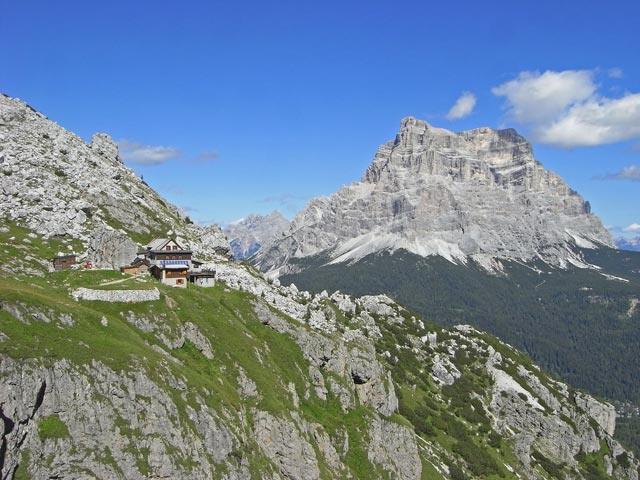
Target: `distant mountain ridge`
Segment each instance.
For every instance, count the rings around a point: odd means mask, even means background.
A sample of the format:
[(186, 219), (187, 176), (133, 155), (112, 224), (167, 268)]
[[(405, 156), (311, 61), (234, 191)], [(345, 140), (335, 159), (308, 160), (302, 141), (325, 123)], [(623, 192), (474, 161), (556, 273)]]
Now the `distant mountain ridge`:
[(251, 214), (244, 218), (231, 223), (223, 229), (229, 240), (234, 257), (240, 259), (245, 259), (256, 253), (261, 246), (269, 243), (286, 230), (290, 223), (280, 212), (276, 211), (266, 215)]
[(336, 194), (314, 199), (299, 213), (283, 235), (257, 253), (252, 261), (263, 271), (291, 273), (290, 259), (323, 255), (332, 263), (355, 261), (378, 251), (403, 249), (421, 256), (439, 255), (452, 261), (465, 263), (470, 258), (490, 269), (495, 268), (494, 259), (529, 261), (539, 258), (562, 267), (582, 262), (574, 247), (614, 246), (611, 236), (596, 216), (591, 213), (589, 204), (557, 175), (547, 170), (534, 158), (531, 145), (513, 129), (499, 130), (480, 128), (458, 133), (434, 127), (424, 121), (409, 117), (402, 120), (396, 139), (381, 146), (361, 181), (341, 188)]
[(615, 239), (616, 246), (621, 249), (626, 250), (636, 251), (640, 251), (640, 236), (631, 238), (619, 237)]

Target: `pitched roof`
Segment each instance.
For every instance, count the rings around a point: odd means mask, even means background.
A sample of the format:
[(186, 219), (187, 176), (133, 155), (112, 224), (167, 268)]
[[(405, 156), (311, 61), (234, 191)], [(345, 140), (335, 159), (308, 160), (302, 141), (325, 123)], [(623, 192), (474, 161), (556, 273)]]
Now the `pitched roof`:
[(62, 259), (73, 258), (77, 257), (77, 254), (67, 254), (63, 255), (57, 255), (57, 256), (52, 259), (54, 260), (58, 260)]
[(169, 239), (165, 238), (156, 238), (149, 242), (147, 246), (148, 249), (155, 250), (162, 249), (169, 241)]
[(168, 243), (172, 242), (179, 247), (178, 250), (188, 251), (174, 238), (156, 238), (149, 242), (147, 246), (147, 250), (164, 250)]

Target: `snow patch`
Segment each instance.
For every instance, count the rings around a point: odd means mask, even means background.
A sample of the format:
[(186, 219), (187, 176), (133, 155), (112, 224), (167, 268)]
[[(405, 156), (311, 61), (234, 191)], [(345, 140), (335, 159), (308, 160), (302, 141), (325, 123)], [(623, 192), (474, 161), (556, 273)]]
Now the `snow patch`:
[(625, 283), (629, 283), (629, 280), (624, 278), (600, 272), (600, 274), (606, 278), (607, 280), (620, 281)]
[(447, 242), (440, 239), (417, 239), (410, 240), (399, 235), (391, 233), (383, 234), (376, 232), (371, 232), (346, 241), (335, 250), (334, 254), (338, 256), (328, 263), (335, 264), (358, 261), (370, 254), (386, 250), (392, 253), (400, 249), (404, 249), (410, 252), (423, 257), (438, 255), (455, 264), (459, 262), (466, 264), (467, 258), (457, 244)]
[(565, 231), (574, 241), (576, 245), (580, 248), (594, 249), (598, 247), (594, 243), (580, 235), (566, 228)]

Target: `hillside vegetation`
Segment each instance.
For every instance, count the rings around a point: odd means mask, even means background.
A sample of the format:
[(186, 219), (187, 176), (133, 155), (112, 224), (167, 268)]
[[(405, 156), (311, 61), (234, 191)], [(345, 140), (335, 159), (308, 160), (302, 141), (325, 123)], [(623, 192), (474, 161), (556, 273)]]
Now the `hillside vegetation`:
[[(148, 278), (129, 278), (110, 270), (48, 272), (21, 274), (4, 267), (0, 274), (0, 371), (3, 428), (0, 470), (4, 479), (79, 476), (83, 478), (490, 478), (637, 478), (637, 460), (610, 437), (614, 409), (545, 376), (528, 358), (490, 336), (470, 328), (441, 328), (425, 321), (384, 297), (312, 296), (296, 289), (269, 284), (249, 267), (222, 261), (216, 265), (221, 281), (215, 288), (169, 289)], [(101, 289), (160, 289), (160, 301), (129, 304), (72, 300), (70, 293), (78, 287)], [(52, 247), (36, 237), (14, 237), (1, 245), (2, 265), (9, 265), (17, 249), (26, 258)]]
[[(283, 284), (291, 282), (310, 291), (339, 290), (356, 295), (385, 293), (439, 325), (470, 324), (497, 336), (506, 342), (524, 351), (551, 373), (571, 384), (606, 398), (640, 404), (640, 365), (637, 360), (640, 354), (640, 253), (601, 248), (581, 251), (586, 261), (602, 267), (602, 273), (596, 270), (579, 268), (557, 269), (542, 263), (527, 266), (513, 262), (503, 262), (505, 269), (501, 274), (490, 274), (475, 264), (456, 265), (439, 257), (422, 258), (406, 252), (372, 255), (354, 264), (322, 265), (322, 259), (305, 260), (307, 268), (300, 273), (281, 277)], [(633, 427), (635, 433), (624, 437), (640, 448), (640, 431)]]

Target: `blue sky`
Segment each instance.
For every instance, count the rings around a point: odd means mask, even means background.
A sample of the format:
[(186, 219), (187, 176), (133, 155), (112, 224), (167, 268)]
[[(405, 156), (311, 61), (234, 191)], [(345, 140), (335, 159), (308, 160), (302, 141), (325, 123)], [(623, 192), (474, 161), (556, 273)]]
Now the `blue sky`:
[(483, 126), (514, 127), (533, 140), (536, 157), (590, 201), (594, 210), (606, 224), (630, 235), (640, 231), (640, 37), (637, 30), (640, 1), (587, 2), (426, 2), (422, 1), (276, 2), (100, 2), (3, 1), (0, 23), (0, 91), (21, 98), (52, 119), (88, 140), (94, 132), (106, 132), (122, 144), (123, 157), (148, 183), (198, 221), (224, 223), (252, 213), (266, 213), (277, 208), (290, 218), (310, 197), (333, 193), (340, 185), (359, 180), (379, 145), (394, 137), (401, 118), (410, 114), (455, 131)]

